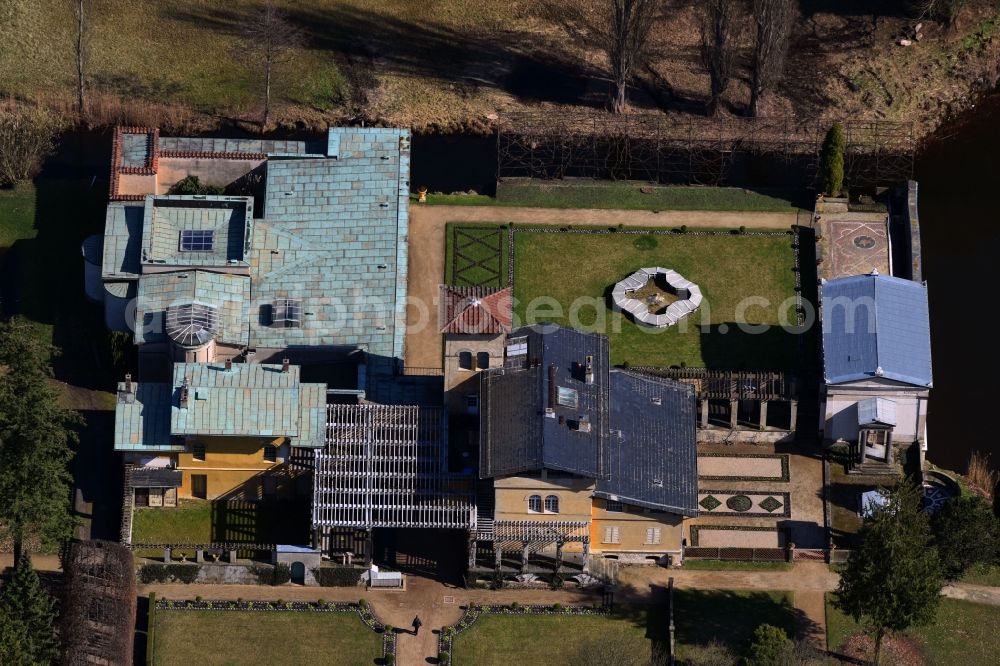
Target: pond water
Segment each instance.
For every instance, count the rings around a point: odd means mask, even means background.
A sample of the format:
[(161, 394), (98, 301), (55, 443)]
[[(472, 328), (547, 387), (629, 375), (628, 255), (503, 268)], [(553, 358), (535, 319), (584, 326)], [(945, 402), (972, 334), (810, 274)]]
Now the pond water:
[(993, 419), (997, 409), (995, 380), (1000, 368), (1000, 352), (997, 348), (997, 268), (1000, 263), (1000, 206), (992, 198), (1000, 183), (1000, 92), (982, 99), (975, 108), (940, 130), (918, 158), (915, 177), (919, 182), (924, 277), (929, 284), (934, 382), (928, 420), (929, 459), (937, 464), (963, 472), (972, 450), (992, 454), (993, 466), (1000, 469), (1000, 442)]

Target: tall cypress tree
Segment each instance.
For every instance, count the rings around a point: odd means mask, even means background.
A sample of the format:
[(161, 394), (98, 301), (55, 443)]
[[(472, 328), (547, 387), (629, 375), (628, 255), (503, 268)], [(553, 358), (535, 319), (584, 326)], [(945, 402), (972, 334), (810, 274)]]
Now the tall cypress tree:
[(76, 413), (60, 406), (56, 391), (48, 381), (51, 375), (50, 358), (56, 349), (37, 340), (27, 325), (15, 319), (0, 325), (0, 535), (7, 535), (13, 541), (15, 566), (19, 563), (24, 540), (35, 535), (46, 545), (55, 545), (71, 537), (75, 521), (71, 513), (72, 478), (68, 466), (73, 454), (71, 446), (77, 439), (72, 427), (82, 421)]
[(55, 609), (54, 600), (41, 586), (38, 576), (31, 565), (30, 558), (26, 555), (21, 558), (10, 579), (0, 592), (0, 611), (9, 627), (7, 633), (13, 634), (19, 647), (20, 655), (14, 654), (8, 656), (20, 657), (20, 661), (5, 659), (4, 663), (19, 664), (57, 664), (60, 650), (55, 629)]

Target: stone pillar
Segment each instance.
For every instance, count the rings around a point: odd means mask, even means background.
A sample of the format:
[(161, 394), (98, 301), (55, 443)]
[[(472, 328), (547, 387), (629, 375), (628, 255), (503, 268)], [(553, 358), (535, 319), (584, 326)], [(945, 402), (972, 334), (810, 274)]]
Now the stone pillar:
[(738, 414), (739, 400), (730, 400), (730, 428), (736, 430), (738, 423)]
[(885, 431), (885, 446), (886, 454), (885, 461), (887, 465), (893, 465), (893, 454), (892, 433), (892, 429)]
[(163, 551), (163, 559), (165, 563), (170, 563), (172, 559), (172, 549), (169, 547), (165, 547)]
[(311, 539), (312, 543), (311, 544), (313, 549), (318, 549), (320, 546), (319, 528), (312, 528)]
[(353, 554), (351, 551), (346, 551), (344, 554), (344, 560), (347, 566), (352, 566), (352, 562)]
[[(796, 430), (798, 400), (790, 400), (790, 421), (789, 430), (794, 431)], [(823, 414), (821, 414), (819, 418), (823, 419)]]
[(496, 571), (500, 571), (502, 564), (502, 556), (500, 548), (498, 543), (494, 542), (493, 549), (494, 547), (495, 566)]
[(228, 551), (228, 559), (229, 563), (233, 564), (237, 564), (237, 551), (234, 549)]
[(200, 564), (204, 562), (204, 549), (196, 549), (195, 561)]
[(760, 403), (759, 421), (758, 424), (759, 430), (766, 430), (767, 422), (768, 400), (761, 400)]
[(583, 547), (582, 568), (584, 572), (589, 572), (589, 565), (590, 553), (589, 538), (585, 538), (583, 542)]
[(556, 559), (555, 572), (558, 573), (561, 568), (563, 557), (563, 545), (564, 545), (562, 541), (558, 541), (556, 549)]
[(521, 561), (521, 571), (524, 572), (528, 565), (529, 556), (529, 552), (528, 548), (529, 544), (528, 542), (523, 542)]
[(703, 398), (700, 405), (701, 409), (701, 422), (700, 424), (701, 428), (707, 428), (709, 419), (709, 401), (707, 398)]
[(476, 546), (477, 542), (474, 534), (470, 529), (468, 540), (468, 568), (471, 569), (476, 566)]

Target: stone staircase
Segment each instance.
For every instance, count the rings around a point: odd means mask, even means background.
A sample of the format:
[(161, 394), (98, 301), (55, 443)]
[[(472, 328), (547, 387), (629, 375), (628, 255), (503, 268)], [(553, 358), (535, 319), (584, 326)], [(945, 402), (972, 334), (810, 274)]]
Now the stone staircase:
[(866, 460), (865, 462), (852, 465), (848, 470), (848, 474), (859, 475), (882, 476), (900, 476), (902, 473), (902, 467), (896, 463), (888, 464), (884, 461), (870, 460)]
[(477, 535), (480, 540), (491, 540), (494, 532), (495, 498), (492, 480), (488, 479), (478, 481), (476, 491), (477, 521)]

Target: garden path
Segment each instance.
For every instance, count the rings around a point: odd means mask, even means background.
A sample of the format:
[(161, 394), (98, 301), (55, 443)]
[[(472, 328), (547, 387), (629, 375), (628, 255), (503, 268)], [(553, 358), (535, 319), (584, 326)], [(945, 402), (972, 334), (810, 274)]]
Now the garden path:
[(444, 279), (445, 225), (450, 222), (508, 223), (542, 225), (589, 225), (639, 227), (677, 227), (682, 225), (707, 228), (736, 228), (743, 226), (750, 228), (787, 229), (797, 222), (796, 212), (684, 211), (660, 211), (597, 209), (570, 209), (473, 206), (415, 205), (410, 206), (409, 238), (408, 296), (411, 304), (408, 308), (405, 356), (405, 365), (417, 368), (442, 368), (442, 338), (436, 323), (438, 287)]
[(995, 587), (962, 583), (951, 583), (944, 586), (941, 593), (943, 596), (977, 603), (1000, 606), (1000, 587)]

